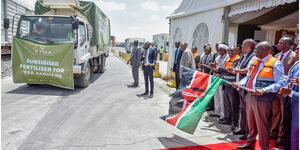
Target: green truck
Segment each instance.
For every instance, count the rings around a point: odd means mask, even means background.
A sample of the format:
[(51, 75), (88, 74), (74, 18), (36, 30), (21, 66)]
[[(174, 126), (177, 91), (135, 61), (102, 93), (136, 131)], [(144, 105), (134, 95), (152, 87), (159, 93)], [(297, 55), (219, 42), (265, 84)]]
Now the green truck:
[(13, 81), (16, 83), (39, 84), (49, 84), (63, 88), (74, 89), (74, 86), (82, 87), (84, 88), (89, 86), (92, 72), (103, 73), (105, 70), (106, 57), (108, 56), (110, 43), (110, 22), (108, 18), (94, 2), (71, 0), (45, 0), (43, 1), (37, 1), (35, 5), (35, 15), (21, 15), (18, 22), (16, 35), (13, 39), (12, 60)]

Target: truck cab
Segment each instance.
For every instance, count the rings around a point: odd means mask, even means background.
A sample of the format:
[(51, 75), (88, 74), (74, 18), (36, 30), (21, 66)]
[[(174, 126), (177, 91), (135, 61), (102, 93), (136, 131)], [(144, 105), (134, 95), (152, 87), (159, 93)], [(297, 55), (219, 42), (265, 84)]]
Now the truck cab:
[(22, 15), (19, 20), (16, 37), (19, 38), (45, 44), (49, 43), (53, 44), (55, 43), (70, 42), (74, 42), (73, 57), (73, 72), (75, 81), (75, 85), (82, 87), (88, 87), (91, 75), (91, 72), (99, 72), (103, 73), (105, 69), (105, 58), (106, 52), (98, 52), (98, 46), (94, 46), (90, 44), (91, 39), (93, 34), (93, 28), (85, 19), (79, 18), (75, 16), (57, 15), (34, 15), (26, 16)]

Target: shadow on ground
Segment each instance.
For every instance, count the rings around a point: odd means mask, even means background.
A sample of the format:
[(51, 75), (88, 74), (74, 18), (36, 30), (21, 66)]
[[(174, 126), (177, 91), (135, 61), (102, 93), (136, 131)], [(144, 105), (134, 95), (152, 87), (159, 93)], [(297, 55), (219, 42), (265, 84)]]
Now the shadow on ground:
[[(76, 85), (74, 90), (70, 89), (66, 89), (58, 87), (52, 85), (42, 84), (33, 84), (31, 85), (28, 84), (20, 86), (19, 87), (10, 91), (6, 92), (7, 93), (21, 94), (40, 95), (59, 96), (65, 96), (74, 95), (79, 93), (85, 89), (85, 88), (76, 87)], [(90, 83), (91, 84), (92, 84), (103, 75), (99, 73), (94, 73), (91, 78)]]
[(159, 137), (157, 138), (164, 147), (169, 148), (178, 147), (193, 146), (200, 145), (196, 143), (188, 140), (184, 138), (177, 135), (174, 135), (173, 133), (173, 137)]

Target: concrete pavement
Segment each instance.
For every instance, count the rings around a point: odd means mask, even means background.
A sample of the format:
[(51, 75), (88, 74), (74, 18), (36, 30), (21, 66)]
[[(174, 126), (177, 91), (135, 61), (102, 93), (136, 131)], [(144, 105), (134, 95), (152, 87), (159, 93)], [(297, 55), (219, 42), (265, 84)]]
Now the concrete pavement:
[(216, 119), (207, 117), (205, 112), (194, 135), (190, 135), (179, 130), (159, 119), (159, 117), (168, 114), (168, 105), (170, 98), (168, 95), (173, 91), (163, 88), (162, 79), (155, 79), (155, 85), (154, 98), (150, 99), (146, 99), (135, 96), (144, 92), (144, 85), (142, 73), (140, 71), (140, 81), (141, 83), (139, 88), (128, 88), (127, 84), (132, 83), (131, 68), (114, 55), (110, 55), (107, 60), (107, 71), (103, 74), (95, 74), (92, 83), (88, 88), (84, 89), (67, 90), (46, 85), (32, 86), (28, 86), (24, 84), (13, 84), (10, 78), (2, 79), (2, 143), (2, 150), (46, 150), (50, 149), (61, 150), (131, 150), (154, 149), (169, 147), (176, 147), (197, 145), (235, 140), (238, 137), (229, 134), (229, 126), (222, 126), (216, 123)]

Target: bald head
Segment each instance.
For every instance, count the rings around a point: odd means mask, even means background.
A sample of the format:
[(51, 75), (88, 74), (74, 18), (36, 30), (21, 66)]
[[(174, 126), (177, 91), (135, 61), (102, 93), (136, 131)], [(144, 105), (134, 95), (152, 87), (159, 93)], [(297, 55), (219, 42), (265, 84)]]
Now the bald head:
[(265, 41), (261, 41), (263, 42), (258, 43), (255, 48), (256, 57), (260, 58), (261, 59), (265, 57), (270, 54), (272, 47), (272, 46), (269, 42)]
[(279, 40), (278, 45), (278, 49), (283, 52), (284, 52), (288, 51), (293, 44), (293, 40), (289, 37), (283, 37)]

